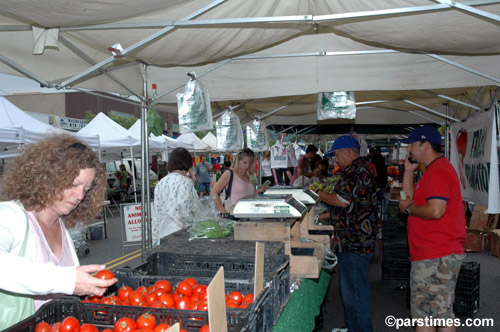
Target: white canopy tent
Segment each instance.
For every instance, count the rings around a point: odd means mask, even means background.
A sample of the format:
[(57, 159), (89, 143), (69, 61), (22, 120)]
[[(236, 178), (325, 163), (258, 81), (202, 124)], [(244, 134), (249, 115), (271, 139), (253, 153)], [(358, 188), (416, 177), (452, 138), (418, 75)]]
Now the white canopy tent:
[(212, 148), (206, 143), (201, 140), (196, 134), (192, 133), (184, 133), (186, 134), (182, 134), (176, 138), (178, 141), (186, 143), (191, 143), (193, 144), (193, 148), (188, 150), (192, 152), (199, 153), (208, 152), (212, 150)]
[[(28, 144), (36, 142), (51, 134), (67, 134), (74, 135), (74, 133), (50, 125), (42, 122), (32, 117), (3, 97), (0, 97), (0, 143), (4, 152), (0, 156), (2, 158), (12, 157), (19, 154), (22, 144)], [(76, 135), (95, 150), (99, 150), (99, 137), (91, 134), (77, 134)]]
[[(157, 142), (164, 145), (169, 149), (173, 149), (177, 147), (183, 147), (189, 150), (193, 148), (193, 143), (182, 142), (168, 136), (164, 135), (156, 136), (151, 133), (149, 140), (151, 147), (151, 142)], [(127, 130), (134, 135), (140, 137), (141, 133), (141, 119), (139, 119)]]
[(212, 150), (213, 151), (217, 150), (217, 139), (215, 135), (214, 135), (210, 132), (208, 132), (202, 139), (202, 141), (210, 146)]

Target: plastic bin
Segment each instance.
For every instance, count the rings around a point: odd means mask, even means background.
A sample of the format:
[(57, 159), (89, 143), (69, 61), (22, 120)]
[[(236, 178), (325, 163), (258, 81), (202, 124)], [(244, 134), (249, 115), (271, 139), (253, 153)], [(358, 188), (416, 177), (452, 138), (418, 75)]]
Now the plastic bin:
[(479, 310), (480, 304), (480, 262), (462, 262), (462, 263), (455, 290), (454, 312), (459, 315), (470, 316)]
[[(273, 306), (272, 287), (265, 287), (261, 294), (255, 299), (253, 304), (249, 305), (246, 309), (242, 308), (226, 308), (228, 325), (228, 331), (238, 331), (242, 330), (250, 332), (271, 331), (274, 322), (273, 313)], [(143, 285), (147, 287), (153, 285), (157, 280), (164, 279), (168, 280), (174, 285), (183, 280), (189, 276), (146, 275), (139, 271), (132, 269), (123, 268), (115, 271), (115, 275), (118, 279), (117, 287), (127, 285), (133, 288)], [(225, 290), (227, 294), (233, 291), (239, 291), (244, 294), (253, 293), (254, 289), (253, 281), (232, 279), (225, 279)], [(195, 278), (199, 284), (203, 284), (207, 285), (211, 282), (212, 278), (208, 277), (198, 276), (194, 273), (188, 275)], [(197, 321), (192, 322), (193, 328), (199, 328), (208, 322), (208, 317), (206, 312), (201, 316), (207, 316), (206, 319), (200, 319), (200, 317), (196, 316)], [(189, 317), (194, 317), (190, 313), (199, 314), (204, 312), (187, 310)], [(102, 312), (107, 312), (109, 308), (100, 306)], [(144, 308), (145, 313), (149, 308)], [(86, 306), (93, 304), (84, 304)], [(166, 311), (171, 309), (162, 309)], [(176, 310), (179, 311), (187, 311), (185, 310)]]
[(101, 240), (103, 239), (104, 227), (103, 225), (93, 225), (95, 226), (90, 226), (88, 227), (89, 235), (90, 240)]

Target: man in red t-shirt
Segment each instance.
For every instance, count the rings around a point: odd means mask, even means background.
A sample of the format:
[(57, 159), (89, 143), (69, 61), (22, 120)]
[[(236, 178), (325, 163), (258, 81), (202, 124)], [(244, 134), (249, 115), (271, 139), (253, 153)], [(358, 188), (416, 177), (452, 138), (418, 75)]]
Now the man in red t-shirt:
[[(407, 196), (399, 202), (400, 210), (408, 215), (408, 238), (410, 250), (411, 270), (410, 274), (411, 302), (411, 310), (412, 318), (422, 318), (429, 317), (446, 319), (455, 317), (453, 312), (454, 292), (462, 261), (465, 257), (463, 246), (466, 238), (466, 227), (460, 185), (456, 171), (449, 161), (441, 154), (441, 134), (432, 126), (423, 126), (412, 131), (407, 139), (400, 141), (409, 144), (407, 149), (409, 153), (405, 161), (405, 171), (403, 181), (403, 189)], [(414, 174), (420, 163), (426, 166), (425, 171), (416, 185), (414, 181)], [(417, 326), (415, 331), (437, 331), (435, 326)], [(456, 331), (456, 326), (442, 326), (439, 331)]]

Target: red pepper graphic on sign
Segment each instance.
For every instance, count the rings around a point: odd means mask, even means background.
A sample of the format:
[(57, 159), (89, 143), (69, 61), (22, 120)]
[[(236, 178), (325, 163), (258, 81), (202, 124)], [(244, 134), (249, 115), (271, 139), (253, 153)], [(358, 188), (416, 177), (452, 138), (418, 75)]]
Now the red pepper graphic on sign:
[(462, 184), (463, 189), (467, 188), (466, 187), (466, 180), (464, 168), (464, 158), (466, 154), (467, 150), (467, 132), (465, 129), (461, 129), (458, 133), (456, 139), (456, 143), (459, 159), (459, 173), (460, 181)]

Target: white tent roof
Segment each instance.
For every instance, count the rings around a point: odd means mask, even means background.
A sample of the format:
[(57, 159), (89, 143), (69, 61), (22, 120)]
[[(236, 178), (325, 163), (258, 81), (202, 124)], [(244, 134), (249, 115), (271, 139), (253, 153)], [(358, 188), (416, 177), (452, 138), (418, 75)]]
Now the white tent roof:
[[(487, 109), (497, 96), (500, 79), (500, 56), (499, 1), (469, 1), (451, 2), (423, 0), (329, 0), (315, 1), (293, 0), (233, 0), (143, 1), (121, 0), (119, 7), (115, 0), (86, 1), (74, 0), (40, 0), (22, 1), (0, 0), (0, 32), (0, 43), (5, 46), (0, 53), (0, 72), (28, 76), (45, 86), (80, 87), (143, 97), (143, 78), (158, 85), (159, 107), (175, 106), (175, 94), (187, 81), (186, 72), (196, 71), (200, 81), (209, 89), (211, 99), (221, 107), (241, 105), (241, 123), (252, 120), (255, 115), (264, 116), (276, 112), (265, 120), (269, 125), (324, 125), (315, 119), (316, 93), (326, 91), (355, 91), (358, 104), (364, 110), (355, 121), (333, 120), (326, 123), (345, 124), (370, 123), (371, 119), (392, 123), (443, 123), (444, 119), (460, 120), (476, 109)], [(119, 53), (112, 54), (107, 49), (119, 42), (124, 49)], [(445, 114), (443, 103), (449, 103), (449, 116)]]
[(133, 155), (140, 156), (141, 146), (141, 142), (124, 128), (101, 112), (84, 127), (77, 132), (79, 133), (89, 135), (98, 135), (100, 139), (101, 155), (102, 161), (118, 160)]
[(189, 151), (200, 152), (208, 152), (212, 150), (210, 146), (206, 143), (201, 140), (196, 134), (192, 133), (185, 133), (176, 138), (179, 141), (187, 143), (191, 143), (195, 146), (194, 147), (193, 149), (188, 149)]
[(217, 140), (215, 135), (214, 135), (210, 132), (208, 132), (201, 140), (210, 146), (212, 150), (216, 150), (217, 148)]
[[(150, 145), (161, 144), (167, 147), (172, 149), (178, 147), (183, 147), (187, 149), (193, 149), (193, 144), (177, 141), (176, 139), (166, 136), (167, 135), (156, 136), (151, 133), (150, 136)], [(139, 119), (127, 130), (135, 135), (140, 137), (141, 133), (141, 119)]]
[[(0, 97), (0, 143), (23, 143), (28, 144), (36, 142), (51, 134), (73, 134), (75, 133), (58, 128), (42, 122), (32, 117), (3, 97)], [(99, 149), (99, 138), (94, 135), (77, 135), (78, 137), (94, 148)]]

